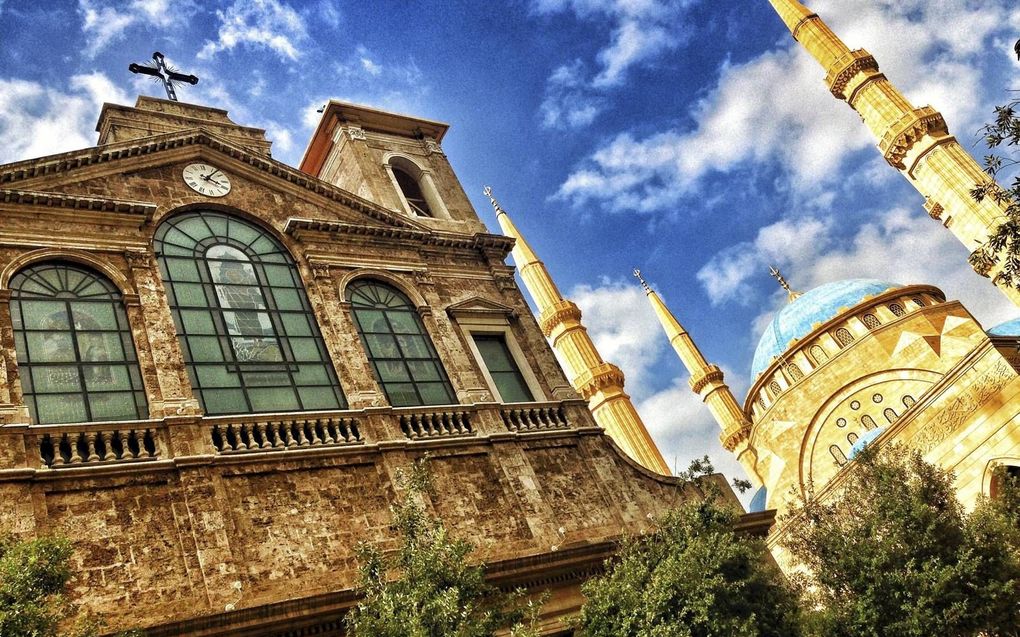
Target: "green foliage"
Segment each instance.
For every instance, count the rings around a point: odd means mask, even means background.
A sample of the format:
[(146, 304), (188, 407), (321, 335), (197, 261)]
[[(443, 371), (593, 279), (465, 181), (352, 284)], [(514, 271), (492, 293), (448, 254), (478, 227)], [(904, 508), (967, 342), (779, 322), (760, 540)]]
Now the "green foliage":
[(538, 634), (534, 627), (541, 603), (523, 602), (523, 593), (504, 595), (485, 581), (483, 567), (468, 564), (468, 558), (473, 548), (468, 542), (451, 538), (440, 520), (428, 515), (423, 500), (435, 492), (425, 458), (398, 477), (404, 493), (391, 508), (399, 538), (399, 546), (392, 555), (382, 553), (374, 545), (360, 544), (357, 551), (361, 567), (360, 586), (366, 596), (346, 619), (350, 637), (488, 637), (500, 628), (509, 628), (511, 637), (531, 637)]
[[(991, 179), (976, 185), (971, 192), (972, 197), (979, 202), (989, 197), (1004, 208), (1005, 213), (1001, 224), (990, 234), (981, 256), (976, 261), (984, 260), (987, 266), (999, 257), (1003, 260), (1001, 272), (997, 275), (1000, 280), (1014, 286), (1020, 285), (1020, 176), (1014, 174), (1012, 181), (1008, 187), (1001, 186), (994, 180), (1005, 171), (1013, 170), (1019, 163), (1015, 158), (994, 153), (984, 157), (984, 169)], [(982, 128), (984, 140), (989, 149), (1020, 146), (1020, 120), (1016, 113), (1020, 100), (1014, 100), (1005, 105), (996, 107), (996, 119)]]
[(717, 487), (702, 479), (714, 471), (707, 458), (695, 462), (681, 476), (705, 493), (705, 500), (685, 503), (665, 515), (651, 534), (625, 542), (616, 561), (607, 562), (607, 573), (584, 584), (582, 590), (586, 598), (578, 623), (578, 635), (585, 637), (792, 637), (799, 635), (797, 600), (760, 540), (733, 532), (733, 525), (739, 514), (721, 503)]
[(1009, 511), (1016, 493), (1002, 500), (980, 502), (974, 512), (967, 515), (956, 498), (951, 474), (924, 461), (920, 454), (892, 446), (880, 452), (868, 449), (859, 454), (837, 493), (820, 503), (817, 498), (802, 503), (782, 519), (789, 529), (783, 545), (807, 570), (802, 583), (809, 634), (824, 637), (927, 637), (933, 635), (949, 637), (990, 637), (1016, 635), (1020, 620), (1020, 529)]

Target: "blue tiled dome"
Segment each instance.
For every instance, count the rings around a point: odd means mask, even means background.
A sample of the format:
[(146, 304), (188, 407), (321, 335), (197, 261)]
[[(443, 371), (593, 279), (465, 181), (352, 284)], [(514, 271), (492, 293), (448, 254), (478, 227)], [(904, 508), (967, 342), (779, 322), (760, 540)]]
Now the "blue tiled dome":
[(987, 334), (994, 336), (1020, 336), (1020, 318), (1016, 318), (1000, 324), (988, 330), (987, 329)]
[(871, 442), (885, 431), (887, 427), (880, 427), (868, 431), (859, 437), (857, 441), (853, 444), (849, 452), (848, 457), (851, 460), (858, 454)]
[(822, 285), (804, 294), (778, 312), (766, 329), (760, 340), (754, 355), (752, 366), (752, 378), (757, 378), (772, 362), (778, 356), (787, 350), (792, 341), (802, 338), (808, 334), (819, 324), (827, 321), (864, 300), (902, 285), (870, 279), (852, 279)]
[(756, 491), (749, 504), (748, 512), (753, 513), (762, 512), (766, 510), (767, 494), (767, 488), (763, 485)]

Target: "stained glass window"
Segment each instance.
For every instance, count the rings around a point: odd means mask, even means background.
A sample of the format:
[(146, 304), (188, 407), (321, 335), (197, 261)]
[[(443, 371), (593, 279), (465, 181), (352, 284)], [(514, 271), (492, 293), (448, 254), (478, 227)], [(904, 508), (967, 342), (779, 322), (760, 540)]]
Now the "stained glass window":
[(533, 396), (525, 381), (521, 372), (508, 347), (504, 336), (500, 334), (473, 334), (472, 337), (487, 370), (494, 383), (499, 394), (499, 398), (505, 403), (524, 402), (530, 402), (534, 400)]
[(391, 286), (372, 280), (358, 280), (348, 287), (347, 294), (361, 338), (378, 379), (384, 390), (391, 405), (395, 407), (426, 405), (455, 404), (455, 396), (443, 366), (415, 308), (406, 296)]
[(263, 229), (238, 218), (210, 210), (173, 216), (157, 229), (154, 245), (192, 385), (206, 415), (339, 409), (347, 406), (296, 267), (285, 247)]
[(131, 333), (119, 290), (107, 279), (79, 266), (65, 263), (46, 263), (29, 267), (15, 275), (9, 284), (12, 292), (11, 308), (17, 358), (25, 401), (34, 423), (51, 424), (148, 418), (148, 408)]

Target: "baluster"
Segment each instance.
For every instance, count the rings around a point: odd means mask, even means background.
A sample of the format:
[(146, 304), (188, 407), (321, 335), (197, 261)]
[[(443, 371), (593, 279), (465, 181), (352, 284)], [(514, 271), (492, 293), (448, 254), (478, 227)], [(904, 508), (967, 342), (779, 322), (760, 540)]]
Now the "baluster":
[(292, 426), (292, 432), (297, 442), (298, 446), (308, 446), (309, 442), (305, 434), (303, 422), (293, 421)]
[(318, 418), (306, 421), (306, 425), (307, 429), (310, 434), (311, 445), (319, 445), (323, 444), (323, 441), (319, 434), (318, 428), (319, 424)]
[(224, 436), (219, 424), (214, 425), (211, 433), (211, 437), (214, 448), (219, 452), (222, 452), (224, 448)]
[(110, 450), (115, 460), (122, 460), (124, 457), (124, 446), (121, 432), (118, 430), (111, 435), (110, 444)]
[(406, 421), (407, 428), (406, 433), (410, 439), (416, 439), (420, 437), (420, 433), (417, 427), (417, 416), (413, 414), (402, 417), (402, 420)]
[(128, 449), (131, 459), (137, 459), (141, 453), (141, 444), (138, 438), (136, 430), (132, 429), (128, 436)]
[(40, 441), (40, 457), (44, 467), (51, 467), (54, 463), (57, 456), (57, 450), (50, 435), (46, 433)]
[(149, 458), (158, 458), (160, 454), (160, 450), (156, 434), (153, 429), (146, 429), (143, 438), (143, 447)]
[(319, 421), (322, 432), (323, 441), (327, 444), (336, 444), (342, 442), (340, 434), (337, 428), (337, 421), (333, 418), (329, 418)]
[(59, 446), (60, 464), (70, 464), (74, 456), (74, 445), (69, 437), (66, 433), (61, 435)]
[(348, 421), (349, 423), (349, 428), (350, 436), (356, 441), (361, 441), (362, 438), (357, 420), (352, 418)]
[(72, 453), (70, 463), (84, 463), (89, 456), (87, 445), (84, 439), (84, 434), (79, 434), (79, 435), (70, 440)]
[(439, 417), (435, 414), (426, 414), (422, 415), (427, 427), (428, 435), (432, 437), (441, 435)]
[(271, 446), (271, 445), (268, 439), (267, 428), (267, 423), (263, 422), (258, 422), (254, 425), (255, 429), (256, 439), (258, 443), (258, 448), (263, 449)]

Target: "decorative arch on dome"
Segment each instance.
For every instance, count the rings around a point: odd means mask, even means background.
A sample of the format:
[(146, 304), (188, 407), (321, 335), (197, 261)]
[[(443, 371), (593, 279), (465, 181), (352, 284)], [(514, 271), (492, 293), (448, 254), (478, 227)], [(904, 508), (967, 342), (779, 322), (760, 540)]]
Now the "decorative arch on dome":
[(898, 303), (891, 303), (888, 307), (891, 313), (898, 317), (901, 317), (905, 315), (905, 311), (902, 305)]
[(877, 424), (873, 418), (869, 415), (865, 415), (861, 417), (861, 422), (866, 430), (872, 430), (877, 428)]
[(911, 407), (916, 404), (916, 400), (912, 396), (908, 394), (902, 398), (902, 402), (905, 408), (909, 409)]
[(898, 418), (898, 414), (891, 408), (887, 408), (883, 410), (883, 415), (890, 424), (894, 423)]
[(809, 349), (809, 355), (816, 365), (820, 365), (828, 360), (828, 355), (825, 351), (824, 348), (816, 344)]
[(768, 385), (770, 391), (773, 399), (777, 398), (781, 395), (782, 391), (780, 384), (775, 380), (771, 380)]
[(789, 362), (786, 367), (787, 372), (791, 380), (794, 382), (798, 381), (804, 378), (804, 375), (799, 366), (794, 362)]
[(829, 452), (838, 467), (842, 467), (847, 463), (847, 459), (845, 454), (838, 445), (834, 444), (829, 446)]
[(854, 342), (854, 338), (851, 332), (845, 328), (839, 328), (834, 332), (833, 336), (837, 343), (842, 349), (850, 345)]
[(874, 330), (881, 326), (881, 322), (879, 320), (875, 315), (871, 313), (867, 313), (862, 317), (862, 321), (869, 330)]

